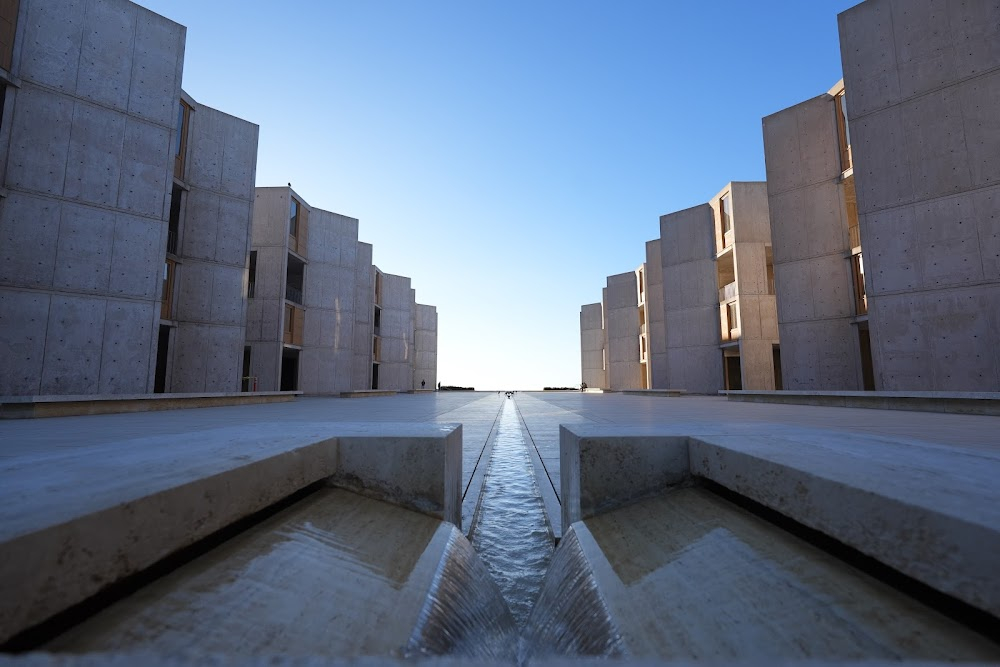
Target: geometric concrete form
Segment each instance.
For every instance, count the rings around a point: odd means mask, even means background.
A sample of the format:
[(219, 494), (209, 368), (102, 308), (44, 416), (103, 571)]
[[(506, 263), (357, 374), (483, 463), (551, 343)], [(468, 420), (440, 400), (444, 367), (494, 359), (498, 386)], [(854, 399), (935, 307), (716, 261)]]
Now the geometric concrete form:
[(845, 95), (843, 83), (836, 84), (830, 92), (767, 116), (762, 121), (779, 327), (781, 336), (782, 388), (790, 390), (861, 390), (866, 388), (863, 359), (870, 359), (863, 277), (854, 275), (864, 267), (858, 224), (850, 132), (843, 113)]
[(560, 446), (563, 526), (635, 501), (639, 497), (700, 478), (710, 480), (837, 540), (937, 590), (994, 615), (1000, 615), (1000, 581), (996, 576), (995, 554), (1000, 553), (1000, 491), (995, 483), (1000, 467), (995, 458), (942, 449), (913, 442), (898, 442), (859, 435), (789, 427), (775, 427), (769, 435), (747, 435), (725, 428), (733, 435), (672, 433), (661, 427), (626, 428), (607, 425), (562, 426)]
[(730, 401), (842, 407), (984, 415), (1000, 415), (1000, 392), (914, 392), (788, 391), (765, 392), (743, 391), (721, 391)]
[(603, 309), (601, 303), (582, 305), (580, 313), (581, 349), (582, 383), (588, 388), (598, 389), (607, 387), (607, 377), (605, 363), (606, 358)]
[(293, 401), (301, 392), (257, 392), (253, 393), (222, 393), (200, 394), (193, 393), (173, 394), (152, 394), (97, 396), (22, 396), (0, 397), (0, 419), (26, 419), (153, 411), (272, 403)]
[(480, 659), (512, 659), (516, 654), (516, 627), (499, 592), (475, 552), (454, 525), (338, 489), (324, 489), (295, 504), (56, 638), (44, 648), (52, 652), (137, 651), (196, 656), (223, 654), (230, 658), (273, 655), (351, 658), (361, 656), (413, 657), (445, 654)]
[(933, 0), (868, 0), (838, 15), (848, 118), (853, 139), (858, 214), (864, 250), (866, 287), (876, 388), (892, 391), (995, 391), (1000, 385), (1000, 359), (994, 339), (1000, 325), (1000, 114), (994, 113), (1000, 89), (1000, 6), (989, 0), (945, 4)]
[(702, 488), (679, 489), (573, 524), (558, 551), (573, 551), (550, 570), (531, 621), (539, 625), (529, 646), (538, 645), (536, 655), (557, 649), (562, 653), (667, 660), (751, 661), (884, 659), (990, 661), (1000, 659), (1000, 646), (813, 546)]
[[(461, 526), (461, 427), (456, 425), (391, 423), (369, 424), (289, 423), (256, 423), (249, 427), (226, 427), (199, 431), (197, 439), (164, 435), (131, 438), (88, 448), (85, 459), (68, 451), (57, 456), (25, 453), (11, 458), (0, 470), (0, 590), (0, 643), (97, 593), (125, 577), (140, 572), (173, 553), (322, 479)], [(110, 457), (116, 462), (112, 475), (105, 464)]]
[(607, 286), (604, 291), (603, 307), (605, 331), (607, 344), (607, 387), (612, 390), (644, 388), (643, 366), (640, 362), (641, 358), (640, 342), (639, 271), (613, 275), (607, 278)]
[(716, 393), (723, 385), (722, 355), (720, 351), (719, 294), (715, 253), (714, 212), (709, 204), (702, 205), (660, 216), (660, 225), (663, 307), (665, 323), (665, 340), (667, 379), (659, 386), (683, 389), (693, 393)]

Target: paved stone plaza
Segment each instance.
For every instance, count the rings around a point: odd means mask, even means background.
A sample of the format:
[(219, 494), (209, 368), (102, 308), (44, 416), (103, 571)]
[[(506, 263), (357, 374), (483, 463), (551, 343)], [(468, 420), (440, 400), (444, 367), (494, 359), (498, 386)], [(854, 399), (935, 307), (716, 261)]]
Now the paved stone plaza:
[[(171, 466), (185, 468), (212, 456), (226, 457), (240, 453), (239, 429), (250, 436), (268, 429), (327, 423), (461, 423), (463, 439), (463, 515), (466, 530), (481, 486), (489, 440), (505, 396), (491, 392), (441, 393), (348, 399), (301, 398), (292, 403), (0, 422), (0, 524), (8, 531), (14, 522), (47, 521), (44, 507), (77, 507), (88, 498), (101, 497), (103, 487), (114, 484), (121, 494), (123, 478), (141, 492), (151, 475), (164, 476)], [(824, 452), (832, 433), (848, 434), (884, 450), (879, 458), (896, 456), (897, 474), (912, 466), (922, 467), (925, 456), (930, 456), (940, 474), (937, 482), (948, 482), (949, 463), (970, 462), (978, 470), (1000, 472), (1000, 417), (824, 407), (735, 403), (718, 396), (672, 398), (562, 392), (545, 393), (519, 392), (514, 399), (539, 461), (538, 481), (555, 534), (561, 534), (559, 515), (559, 426), (593, 424), (670, 429), (670, 433), (770, 435), (800, 440), (825, 433)], [(858, 470), (872, 466), (872, 461), (858, 461)], [(106, 465), (112, 455), (116, 465)]]

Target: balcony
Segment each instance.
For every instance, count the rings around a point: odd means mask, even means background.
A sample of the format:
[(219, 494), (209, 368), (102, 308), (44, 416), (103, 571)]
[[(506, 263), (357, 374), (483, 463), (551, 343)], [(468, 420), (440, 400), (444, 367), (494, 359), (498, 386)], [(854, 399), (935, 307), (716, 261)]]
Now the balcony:
[(734, 299), (738, 296), (737, 285), (734, 280), (719, 290), (719, 300), (721, 304)]
[(168, 232), (167, 247), (166, 249), (167, 253), (177, 255), (178, 239), (178, 234), (176, 230), (170, 229)]
[(291, 285), (286, 286), (285, 296), (286, 300), (301, 305), (303, 304), (303, 294), (301, 289)]

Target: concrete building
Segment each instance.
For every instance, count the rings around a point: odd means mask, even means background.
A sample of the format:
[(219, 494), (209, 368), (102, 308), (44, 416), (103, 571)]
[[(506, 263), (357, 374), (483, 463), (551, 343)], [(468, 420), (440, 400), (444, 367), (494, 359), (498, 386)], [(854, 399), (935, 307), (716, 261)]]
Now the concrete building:
[(667, 377), (664, 388), (684, 389), (692, 393), (715, 393), (723, 387), (723, 374), (719, 318), (720, 303), (717, 281), (715, 229), (713, 208), (707, 204), (660, 216), (660, 237), (665, 333), (663, 346), (665, 350)]
[(0, 3), (0, 82), (4, 99), (0, 146), (0, 395), (140, 394), (155, 390), (176, 391), (235, 390), (238, 385), (248, 207), (247, 184), (254, 181), (257, 127), (196, 104), (180, 91), (186, 28), (125, 0)]
[(880, 390), (995, 391), (1000, 390), (1000, 353), (994, 341), (1000, 324), (1000, 119), (996, 104), (1000, 91), (1000, 4), (985, 0), (946, 4), (929, 0), (869, 0), (838, 16), (847, 100), (846, 109), (853, 141), (854, 172), (875, 382)]
[(605, 335), (603, 309), (602, 303), (595, 303), (582, 306), (580, 314), (582, 383), (589, 388), (607, 388)]
[(771, 241), (766, 185), (762, 182), (731, 182), (708, 203), (713, 210), (720, 333), (720, 344), (723, 354), (724, 388), (770, 390), (780, 387), (780, 374), (776, 379), (776, 368), (780, 372), (779, 334), (777, 323)]
[(414, 327), (414, 361), (413, 390), (431, 390), (437, 387), (437, 314), (436, 307), (428, 305), (416, 304)]
[(247, 269), (258, 141), (258, 126), (196, 103), (188, 95), (182, 95), (169, 217), (154, 385), (154, 392), (230, 392), (239, 391), (244, 347), (247, 297)]
[(643, 360), (643, 319), (645, 315), (643, 278), (644, 266), (632, 271), (607, 277), (607, 286), (603, 291), (603, 308), (607, 357), (606, 367), (607, 389), (614, 390), (639, 389), (646, 388), (646, 366)]
[[(372, 265), (372, 246), (358, 241), (359, 220), (310, 206), (298, 193), (288, 186), (257, 188), (254, 208), (244, 369), (248, 387), (260, 390), (300, 390), (311, 395), (334, 395), (342, 392), (372, 389), (411, 391), (423, 381), (436, 387), (437, 323), (436, 308), (417, 305), (409, 278), (383, 273)], [(419, 321), (419, 349), (416, 342)]]
[(791, 390), (850, 390), (875, 389), (870, 343), (862, 247), (856, 201), (850, 127), (845, 112), (847, 98), (842, 80), (828, 92), (762, 119), (781, 348), (783, 388)]
[(646, 329), (645, 333), (647, 388), (669, 389), (668, 383), (664, 296), (662, 256), (660, 238), (646, 243), (646, 259), (644, 276), (645, 284), (645, 317)]

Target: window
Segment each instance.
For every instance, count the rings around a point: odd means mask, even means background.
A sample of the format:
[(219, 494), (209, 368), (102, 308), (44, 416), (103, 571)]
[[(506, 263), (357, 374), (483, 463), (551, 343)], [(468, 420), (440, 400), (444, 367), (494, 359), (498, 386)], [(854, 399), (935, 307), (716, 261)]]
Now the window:
[(864, 270), (862, 253), (858, 253), (852, 256), (852, 276), (854, 285), (855, 307), (855, 311), (858, 316), (863, 315), (867, 313), (867, 300), (864, 277)]
[(731, 193), (726, 193), (720, 200), (720, 209), (721, 225), (723, 237), (723, 248), (731, 244), (731, 239), (726, 240), (726, 235), (732, 231), (732, 210)]
[(19, 2), (16, 0), (7, 0), (0, 3), (0, 67), (8, 71), (11, 69), (13, 48), (19, 7)]
[(289, 236), (296, 237), (298, 233), (299, 217), (299, 204), (293, 196), (290, 200), (290, 213)]
[(255, 295), (255, 283), (257, 259), (257, 251), (251, 251), (249, 261), (249, 269), (247, 293), (247, 298), (253, 298)]
[(739, 328), (738, 313), (738, 307), (736, 302), (731, 302), (726, 305), (728, 328), (730, 332), (730, 336), (735, 336)]
[(187, 147), (191, 108), (187, 103), (182, 100), (180, 100), (179, 111), (177, 125), (177, 135), (175, 141), (175, 165), (174, 176), (179, 179), (183, 180), (185, 169), (185, 158)]
[(846, 94), (842, 92), (835, 97), (835, 110), (837, 121), (838, 136), (841, 156), (841, 165), (842, 171), (846, 171), (852, 168), (853, 164), (852, 160), (851, 141), (846, 109)]
[(170, 254), (177, 254), (178, 244), (182, 197), (183, 190), (175, 184), (172, 189), (168, 230), (167, 248), (166, 251)]
[(284, 331), (286, 338), (285, 342), (290, 342), (289, 339), (293, 333), (294, 325), (293, 326), (294, 314), (294, 309), (292, 306), (285, 304)]
[(170, 320), (172, 313), (172, 303), (176, 264), (173, 260), (167, 259), (164, 264), (162, 288), (161, 293), (161, 319)]

